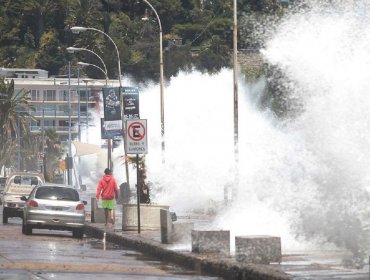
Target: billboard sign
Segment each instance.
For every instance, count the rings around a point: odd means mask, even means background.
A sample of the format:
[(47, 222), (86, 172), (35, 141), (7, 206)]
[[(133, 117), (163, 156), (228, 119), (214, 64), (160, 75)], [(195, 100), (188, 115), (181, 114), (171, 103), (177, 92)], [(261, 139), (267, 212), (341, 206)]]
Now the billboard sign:
[(104, 114), (104, 120), (107, 121), (112, 121), (121, 120), (121, 115), (120, 96), (120, 92), (119, 87), (114, 87), (116, 88), (103, 88), (103, 94)]
[(104, 139), (111, 139), (115, 138), (122, 137), (122, 123), (120, 120), (114, 121), (105, 121), (104, 118), (101, 118), (101, 138)]
[(124, 106), (124, 119), (128, 120), (129, 119), (138, 119), (140, 118), (139, 111), (139, 91), (137, 87), (122, 87), (123, 100)]

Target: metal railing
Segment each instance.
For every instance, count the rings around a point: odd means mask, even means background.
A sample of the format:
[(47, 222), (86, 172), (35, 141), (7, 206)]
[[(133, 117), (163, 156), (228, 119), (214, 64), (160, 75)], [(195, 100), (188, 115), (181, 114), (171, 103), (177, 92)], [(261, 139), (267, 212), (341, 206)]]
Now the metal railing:
[[(58, 132), (68, 132), (69, 128), (68, 126), (46, 126), (46, 124), (44, 128), (47, 129), (51, 128), (56, 130)], [(33, 132), (41, 132), (42, 130), (42, 126), (30, 126), (30, 131)], [(77, 133), (78, 129), (78, 127), (76, 126), (71, 126), (71, 131), (75, 133)]]
[[(36, 118), (49, 117), (55, 117), (68, 118), (69, 116), (68, 112), (64, 111), (45, 111), (44, 114), (42, 112), (38, 111), (36, 112), (31, 113), (32, 116)], [(78, 112), (72, 112), (71, 117), (78, 117)], [(82, 117), (86, 117), (86, 113), (87, 112), (80, 112), (80, 116)], [(92, 117), (92, 114), (89, 112), (87, 115), (88, 117)]]

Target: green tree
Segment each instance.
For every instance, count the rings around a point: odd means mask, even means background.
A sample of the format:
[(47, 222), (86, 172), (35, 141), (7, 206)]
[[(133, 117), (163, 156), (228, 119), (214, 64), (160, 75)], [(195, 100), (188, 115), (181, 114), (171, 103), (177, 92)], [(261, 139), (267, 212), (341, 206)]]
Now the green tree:
[(44, 33), (40, 41), (40, 46), (36, 55), (35, 59), (36, 63), (36, 67), (43, 69), (47, 69), (51, 75), (58, 74), (60, 69), (66, 64), (66, 57), (65, 55), (66, 51), (61, 47), (61, 43), (57, 37), (56, 31), (50, 31)]
[(35, 25), (35, 42), (37, 46), (42, 36), (45, 31), (45, 23), (50, 15), (54, 15), (55, 12), (58, 11), (59, 6), (57, 1), (53, 0), (28, 0), (23, 2), (23, 10), (26, 17), (32, 18)]

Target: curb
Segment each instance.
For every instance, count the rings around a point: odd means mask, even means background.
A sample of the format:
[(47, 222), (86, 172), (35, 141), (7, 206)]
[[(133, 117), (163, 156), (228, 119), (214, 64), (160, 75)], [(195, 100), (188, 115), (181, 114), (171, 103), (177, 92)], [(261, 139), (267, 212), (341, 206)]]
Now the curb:
[[(126, 235), (122, 235), (112, 232), (106, 231), (106, 241), (121, 245), (140, 252), (144, 254), (152, 256), (159, 260), (167, 261), (196, 271), (202, 274), (206, 274), (221, 277), (225, 279), (252, 280), (285, 280), (292, 279), (287, 274), (279, 270), (266, 265), (242, 264), (237, 262), (231, 258), (222, 258), (218, 255), (195, 254), (190, 252), (180, 252), (171, 250), (167, 248), (163, 244), (141, 237)], [(104, 230), (90, 225), (85, 225), (84, 232), (88, 236), (102, 239), (104, 235)]]

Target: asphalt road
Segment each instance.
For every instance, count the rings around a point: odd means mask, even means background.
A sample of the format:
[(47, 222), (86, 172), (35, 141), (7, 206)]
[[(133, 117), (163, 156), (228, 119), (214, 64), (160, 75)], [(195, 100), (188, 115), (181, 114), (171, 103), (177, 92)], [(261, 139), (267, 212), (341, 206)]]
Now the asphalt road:
[(7, 225), (0, 224), (0, 279), (90, 279), (174, 279), (221, 279), (216, 277), (200, 276), (194, 271), (188, 271), (181, 267), (152, 259), (132, 250), (91, 238), (85, 237), (81, 240), (73, 238), (71, 233), (67, 231), (34, 230), (32, 235), (26, 236), (21, 233), (21, 218), (10, 218)]

